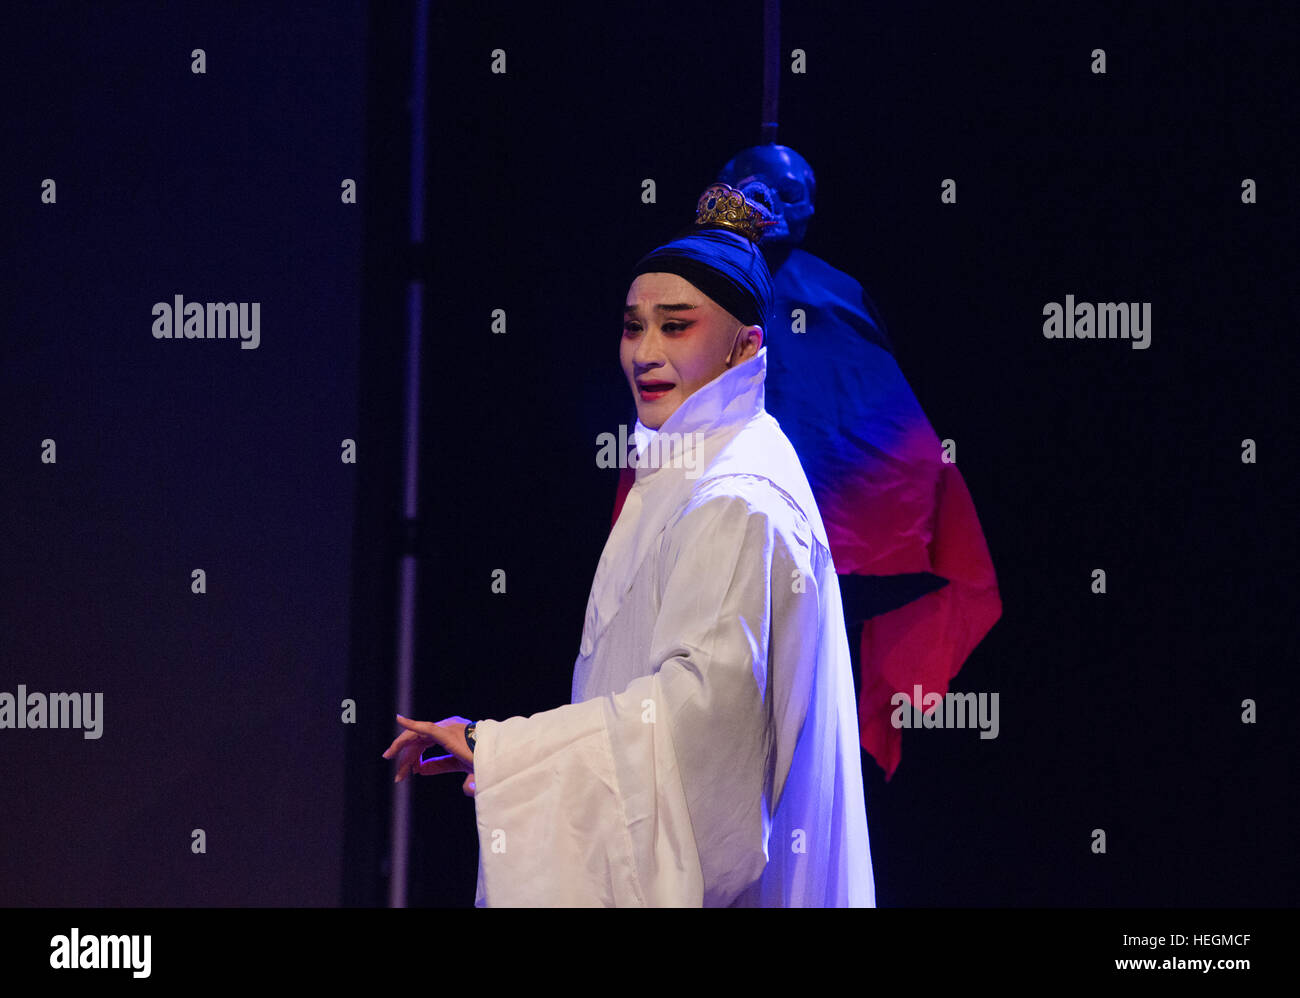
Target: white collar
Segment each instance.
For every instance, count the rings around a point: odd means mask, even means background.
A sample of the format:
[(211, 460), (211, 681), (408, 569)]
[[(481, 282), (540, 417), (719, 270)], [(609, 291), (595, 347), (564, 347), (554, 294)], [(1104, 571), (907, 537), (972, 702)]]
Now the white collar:
[[(719, 434), (736, 431), (756, 415), (764, 412), (764, 391), (766, 372), (766, 346), (759, 349), (754, 356), (727, 370), (689, 396), (664, 422), (657, 430), (648, 428), (638, 419), (633, 430), (637, 455), (644, 455), (658, 437), (679, 434), (686, 464), (701, 456), (693, 452), (703, 442)], [(636, 477), (638, 484), (661, 469), (661, 465), (638, 462)]]

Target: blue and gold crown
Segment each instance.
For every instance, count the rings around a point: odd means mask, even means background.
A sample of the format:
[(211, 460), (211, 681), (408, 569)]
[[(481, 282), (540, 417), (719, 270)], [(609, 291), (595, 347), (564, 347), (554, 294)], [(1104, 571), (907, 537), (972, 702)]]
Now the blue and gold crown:
[(762, 183), (755, 181), (745, 185), (744, 192), (724, 183), (716, 183), (707, 188), (698, 200), (695, 224), (699, 226), (718, 226), (732, 230), (758, 244), (766, 230), (777, 223), (772, 192)]

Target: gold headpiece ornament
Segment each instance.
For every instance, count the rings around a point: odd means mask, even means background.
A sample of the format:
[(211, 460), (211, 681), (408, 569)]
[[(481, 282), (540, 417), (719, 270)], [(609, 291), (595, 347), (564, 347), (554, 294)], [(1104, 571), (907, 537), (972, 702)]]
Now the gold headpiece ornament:
[(710, 225), (725, 227), (742, 235), (757, 244), (767, 229), (777, 223), (771, 193), (762, 183), (750, 182), (744, 192), (724, 183), (716, 183), (707, 188), (698, 200), (695, 224), (699, 226)]

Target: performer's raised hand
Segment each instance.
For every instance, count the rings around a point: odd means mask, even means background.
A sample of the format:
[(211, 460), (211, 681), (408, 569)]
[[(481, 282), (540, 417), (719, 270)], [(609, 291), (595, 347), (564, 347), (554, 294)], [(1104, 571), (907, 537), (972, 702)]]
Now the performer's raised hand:
[[(453, 716), (436, 723), (412, 720), (396, 714), (397, 722), (406, 729), (397, 737), (383, 754), (384, 758), (398, 760), (394, 782), (400, 782), (411, 774), (432, 775), (456, 772), (469, 773), (463, 788), (467, 795), (474, 795), (473, 756), (465, 737), (465, 728), (470, 722), (465, 717)], [(450, 753), (421, 761), (421, 755), (428, 746), (437, 744)]]

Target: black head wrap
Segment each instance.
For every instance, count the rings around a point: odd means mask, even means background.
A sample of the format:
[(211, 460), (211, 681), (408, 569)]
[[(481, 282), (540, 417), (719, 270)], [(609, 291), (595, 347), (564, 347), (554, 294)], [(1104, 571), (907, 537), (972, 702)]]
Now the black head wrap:
[(632, 277), (649, 272), (672, 273), (682, 277), (743, 323), (762, 327), (766, 333), (773, 307), (773, 283), (765, 258), (754, 242), (739, 233), (723, 228), (700, 227), (650, 252), (636, 264)]

